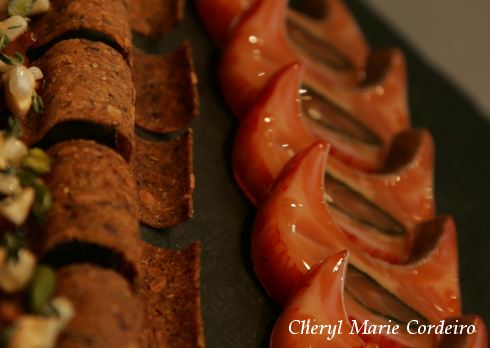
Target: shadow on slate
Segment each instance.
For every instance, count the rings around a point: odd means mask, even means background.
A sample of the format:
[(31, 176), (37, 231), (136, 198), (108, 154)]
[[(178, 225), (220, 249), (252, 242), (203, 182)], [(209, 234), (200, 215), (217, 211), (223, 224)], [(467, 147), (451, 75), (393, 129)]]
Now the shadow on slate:
[[(196, 188), (194, 195), (195, 215), (193, 219), (179, 226), (163, 231), (142, 227), (142, 238), (155, 245), (175, 249), (187, 247), (194, 239), (203, 242), (201, 284), (203, 314), (207, 348), (232, 347), (267, 347), (270, 332), (280, 309), (268, 299), (254, 275), (250, 257), (250, 234), (254, 218), (254, 208), (245, 198), (234, 181), (230, 164), (231, 150), (237, 122), (221, 96), (216, 70), (220, 52), (208, 36), (200, 23), (191, 1), (187, 1), (186, 20), (172, 32), (158, 41), (135, 37), (135, 44), (148, 52), (159, 54), (173, 52), (184, 39), (190, 41), (199, 81), (200, 116), (193, 122), (194, 136), (194, 161)], [(486, 151), (490, 150), (490, 125), (466, 97), (422, 59), (407, 43), (379, 18), (357, 1), (347, 1), (373, 48), (396, 46), (403, 49), (407, 58), (410, 85), (409, 89), (413, 126), (428, 128), (434, 136), (436, 147), (436, 195), (439, 214), (450, 214), (454, 217), (458, 226), (461, 280), (465, 313), (478, 313), (490, 324), (490, 224), (490, 162)]]

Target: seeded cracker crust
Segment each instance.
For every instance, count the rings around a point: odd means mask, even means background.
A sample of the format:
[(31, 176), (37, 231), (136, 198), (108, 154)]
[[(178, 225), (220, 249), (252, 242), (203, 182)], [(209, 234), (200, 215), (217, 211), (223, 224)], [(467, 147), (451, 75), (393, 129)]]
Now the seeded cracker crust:
[(164, 347), (183, 348), (188, 348), (204, 347), (204, 339), (200, 306), (199, 280), (200, 276), (200, 244), (194, 244), (182, 251), (173, 251), (157, 248), (147, 245), (144, 248), (142, 262), (143, 273), (139, 285), (139, 293), (145, 304), (145, 312), (144, 327), (141, 337), (140, 346), (147, 348), (160, 348)]
[(131, 0), (129, 7), (130, 21), (131, 29), (137, 33), (144, 36), (155, 37), (161, 36), (173, 29), (183, 18), (184, 6), (184, 0)]
[(137, 201), (135, 195), (135, 186), (133, 176), (130, 168), (121, 156), (110, 149), (91, 141), (77, 140), (58, 144), (48, 151), (52, 159), (52, 169), (46, 180), (54, 201), (42, 233), (42, 254), (64, 244), (76, 241), (83, 243), (90, 243), (107, 249), (117, 254), (121, 259), (123, 270), (127, 272), (129, 276), (136, 276), (141, 255), (140, 237), (137, 213)]
[(192, 161), (192, 132), (190, 130), (180, 138), (167, 142), (152, 142), (138, 138), (136, 142), (136, 148), (131, 165), (133, 169), (137, 185), (138, 199), (140, 206), (140, 222), (156, 228), (163, 228), (173, 226), (181, 223), (192, 217), (193, 213), (192, 195), (194, 188), (194, 181)]
[(44, 74), (45, 82), (41, 92), (45, 107), (43, 114), (29, 116), (21, 121), (24, 134), (23, 139), (30, 145), (40, 140), (56, 125), (68, 122), (83, 122), (115, 130), (115, 134), (112, 140), (118, 151), (128, 160), (132, 151), (134, 139), (134, 107), (135, 93), (130, 70), (127, 64), (118, 52), (103, 43), (77, 39), (72, 39), (56, 44), (40, 59), (32, 64), (40, 67)]
[(196, 88), (197, 80), (192, 63), (190, 46), (185, 43), (178, 48), (175, 52), (168, 55), (156, 56), (147, 54), (137, 49), (133, 49), (133, 78), (137, 92), (136, 99), (136, 125), (151, 132), (158, 133), (172, 132), (185, 129), (189, 126), (190, 122), (198, 115), (198, 98)]
[[(141, 241), (138, 222), (138, 202), (155, 200), (154, 204), (142, 204), (142, 221), (156, 227), (167, 227), (181, 223), (192, 216), (192, 193), (194, 186), (192, 162), (192, 134), (190, 130), (180, 138), (162, 144), (138, 139), (136, 147), (134, 134), (135, 94), (130, 68), (131, 41), (127, 0), (61, 0), (52, 2), (52, 10), (32, 21), (32, 29), (39, 39), (30, 52), (44, 73), (44, 84), (39, 91), (45, 105), (45, 111), (39, 115), (32, 114), (20, 121), (25, 140), (29, 145), (52, 146), (48, 151), (52, 159), (52, 171), (44, 177), (54, 200), (43, 229), (34, 231), (33, 246), (43, 262), (58, 266), (56, 296), (68, 296), (75, 308), (75, 315), (61, 335), (56, 347), (73, 348), (204, 347), (199, 288), (200, 246), (196, 244), (183, 251), (168, 250), (147, 245)], [(138, 69), (145, 113), (153, 118), (141, 123), (143, 129), (163, 133), (186, 129), (197, 113), (196, 79), (193, 70), (189, 45), (183, 45), (173, 54), (156, 57), (141, 54)], [(182, 17), (183, 3), (176, 1), (151, 1), (139, 2), (139, 10), (150, 14), (141, 21), (151, 35), (159, 35), (171, 29)], [(132, 168), (142, 185), (137, 188)], [(150, 103), (157, 98), (162, 98), (164, 103)], [(60, 141), (79, 138), (99, 141), (80, 140)], [(142, 259), (143, 244), (146, 253)]]
[(33, 21), (32, 28), (38, 39), (33, 48), (34, 50), (48, 46), (55, 42), (72, 37), (85, 37), (104, 41), (112, 46), (122, 53), (126, 60), (129, 58), (131, 47), (131, 33), (129, 25), (128, 8), (128, 0), (56, 0), (51, 2), (51, 8), (47, 13), (42, 15)]
[(65, 296), (74, 304), (75, 315), (63, 332), (58, 341), (57, 348), (139, 348), (138, 342), (141, 331), (143, 318), (143, 311), (141, 303), (126, 280), (112, 270), (103, 269), (87, 264), (80, 264), (66, 267), (57, 272), (57, 285), (55, 295)]

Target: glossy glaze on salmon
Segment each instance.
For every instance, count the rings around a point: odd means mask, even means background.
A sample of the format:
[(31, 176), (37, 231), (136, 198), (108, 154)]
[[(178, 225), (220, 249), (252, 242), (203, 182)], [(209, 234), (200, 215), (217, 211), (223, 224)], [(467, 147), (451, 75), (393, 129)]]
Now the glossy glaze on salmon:
[[(224, 97), (240, 121), (233, 152), (233, 171), (239, 185), (250, 200), (259, 207), (252, 238), (252, 257), (256, 273), (269, 295), (277, 302), (286, 306), (276, 325), (271, 341), (271, 347), (362, 347), (485, 347), (487, 340), (485, 324), (477, 317), (461, 317), (456, 228), (451, 217), (436, 217), (433, 190), (434, 147), (430, 133), (423, 129), (410, 129), (405, 60), (402, 52), (395, 48), (375, 50), (369, 48), (357, 23), (341, 0), (317, 0), (291, 1), (279, 0), (199, 0), (197, 6), (206, 26), (224, 50), (218, 71)], [(428, 324), (444, 320), (472, 323), (478, 328), (478, 334), (454, 337), (446, 336), (400, 334), (394, 338), (384, 335), (360, 335), (328, 342), (309, 336), (285, 337), (285, 318), (309, 315), (334, 320), (368, 320), (381, 325), (387, 321), (406, 323), (411, 317)], [(346, 265), (344, 249), (350, 252), (350, 264)], [(319, 279), (332, 286), (328, 288), (318, 286)], [(331, 265), (344, 270), (333, 274)], [(320, 303), (329, 303), (325, 314)], [(207, 16), (222, 11), (221, 17)]]

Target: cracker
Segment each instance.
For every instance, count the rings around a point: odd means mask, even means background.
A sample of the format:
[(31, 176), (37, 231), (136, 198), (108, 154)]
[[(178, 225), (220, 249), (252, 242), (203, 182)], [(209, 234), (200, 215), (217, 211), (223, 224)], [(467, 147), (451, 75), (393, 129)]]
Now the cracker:
[(74, 306), (75, 314), (61, 334), (58, 340), (57, 347), (62, 348), (106, 348), (110, 347), (127, 348), (134, 348), (139, 347), (138, 343), (143, 321), (143, 310), (141, 302), (127, 281), (114, 271), (100, 268), (87, 264), (80, 264), (66, 267), (57, 272), (57, 284), (54, 296), (63, 296), (68, 298)]
[[(119, 154), (108, 148), (92, 141), (79, 140), (61, 143), (52, 148), (48, 152), (52, 159), (52, 170), (45, 179), (52, 195), (53, 203), (44, 225), (38, 235), (41, 254), (52, 253), (68, 245), (72, 248), (63, 254), (50, 254), (67, 260), (54, 260), (58, 264), (81, 261), (98, 263), (100, 258), (104, 258), (101, 262), (122, 271), (130, 280), (137, 275), (141, 252), (138, 212), (134, 179), (130, 167)], [(116, 255), (119, 265), (108, 264), (106, 260)], [(88, 253), (85, 245), (93, 245), (103, 249), (88, 248)]]
[(33, 22), (31, 27), (38, 39), (32, 48), (35, 50), (43, 49), (62, 39), (78, 37), (81, 38), (89, 38), (103, 41), (117, 49), (128, 60), (131, 48), (131, 33), (129, 25), (128, 6), (128, 0), (57, 0), (51, 2), (51, 9), (46, 13), (36, 18)]
[(198, 113), (198, 100), (196, 87), (197, 81), (192, 62), (190, 46), (186, 43), (178, 48), (175, 52), (168, 55), (157, 56), (147, 54), (137, 49), (133, 49), (133, 79), (136, 90), (136, 125), (151, 132), (158, 133), (172, 132), (186, 129)]
[(150, 348), (156, 348), (167, 347), (171, 348), (198, 347), (204, 347), (204, 337), (200, 304), (200, 244), (195, 243), (183, 251), (176, 251), (157, 248), (147, 244), (144, 247), (142, 262), (142, 275), (138, 288), (141, 297), (145, 304), (145, 313), (144, 326), (141, 337), (141, 347)]
[[(44, 57), (32, 63), (42, 69), (44, 76), (44, 85), (40, 94), (44, 100), (45, 109), (43, 113), (37, 115), (33, 114), (20, 120), (23, 131), (23, 140), (29, 145), (38, 142), (53, 128), (75, 122), (96, 125), (101, 129), (105, 127), (111, 131), (105, 138), (110, 138), (116, 148), (126, 159), (130, 158), (134, 140), (134, 87), (132, 81), (130, 69), (119, 53), (110, 47), (102, 43), (78, 39), (74, 39), (61, 42), (53, 46)], [(92, 136), (86, 132), (82, 137)], [(63, 132), (64, 136), (71, 132)]]
[(193, 216), (193, 204), (192, 195), (194, 188), (194, 181), (192, 159), (192, 133), (190, 129), (186, 134), (174, 140), (166, 142), (153, 142), (137, 138), (135, 152), (131, 162), (137, 185), (140, 218), (140, 222), (156, 228), (164, 228), (180, 224)]

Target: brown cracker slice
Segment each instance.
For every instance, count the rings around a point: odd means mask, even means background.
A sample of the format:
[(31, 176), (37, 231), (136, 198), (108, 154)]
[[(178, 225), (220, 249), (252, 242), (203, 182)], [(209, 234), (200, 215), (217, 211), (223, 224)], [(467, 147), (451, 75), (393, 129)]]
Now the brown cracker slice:
[(151, 37), (156, 37), (161, 36), (173, 29), (178, 23), (182, 21), (184, 14), (184, 10), (185, 0), (130, 0), (129, 10), (130, 24), (132, 30), (141, 35)]
[(30, 145), (39, 141), (54, 127), (72, 122), (79, 122), (87, 124), (92, 124), (112, 130), (109, 136), (117, 149), (126, 159), (130, 158), (134, 140), (134, 106), (135, 94), (130, 69), (120, 54), (110, 47), (102, 43), (78, 39), (72, 39), (55, 44), (41, 59), (37, 60), (33, 64), (40, 67), (44, 75), (44, 85), (40, 93), (43, 99), (45, 107), (44, 112), (38, 115), (33, 114), (22, 119), (21, 124), (23, 131), (23, 140)]
[(140, 222), (156, 228), (164, 228), (180, 224), (193, 216), (193, 206), (192, 195), (194, 188), (194, 180), (192, 160), (192, 131), (188, 130), (182, 137), (166, 142), (151, 142), (137, 137), (134, 155), (131, 163), (136, 180), (139, 205)]
[(190, 46), (186, 43), (178, 48), (173, 54), (158, 56), (147, 54), (137, 49), (133, 49), (133, 79), (136, 90), (136, 125), (151, 132), (158, 133), (172, 132), (185, 129), (189, 126), (190, 122), (198, 115), (198, 99), (196, 87), (197, 81), (192, 62)]
[(55, 296), (63, 296), (69, 299), (74, 307), (75, 314), (61, 334), (57, 344), (57, 348), (107, 348), (111, 347), (124, 348), (139, 348), (138, 343), (142, 328), (143, 320), (143, 307), (140, 300), (126, 280), (114, 271), (87, 264), (78, 264), (65, 267), (57, 272), (57, 281)]
[[(80, 247), (77, 243), (71, 253), (81, 252), (84, 245), (96, 245), (105, 251), (103, 256), (92, 252), (82, 256), (86, 257), (85, 262), (99, 262), (98, 258), (114, 252), (120, 265), (111, 265), (124, 273), (129, 279), (133, 279), (138, 273), (141, 251), (135, 183), (131, 169), (121, 156), (109, 148), (91, 141), (78, 140), (61, 143), (49, 149), (48, 153), (52, 159), (51, 171), (45, 179), (52, 196), (53, 202), (46, 221), (38, 235), (41, 254), (45, 254), (75, 242), (84, 244)], [(72, 253), (61, 257), (73, 257)]]
[(150, 348), (157, 348), (166, 347), (171, 348), (204, 347), (204, 337), (200, 304), (200, 255), (201, 249), (200, 244), (196, 243), (182, 251), (168, 250), (154, 247), (146, 243), (143, 249), (142, 268), (142, 274), (138, 288), (141, 298), (145, 304), (145, 313), (144, 326), (141, 337), (141, 347)]
[(38, 39), (33, 48), (34, 50), (48, 46), (62, 39), (73, 37), (86, 37), (104, 41), (118, 50), (128, 59), (131, 48), (131, 31), (129, 25), (128, 4), (128, 0), (57, 0), (51, 2), (51, 9), (45, 14), (38, 17), (33, 21), (32, 28)]

